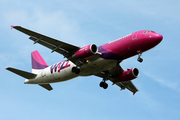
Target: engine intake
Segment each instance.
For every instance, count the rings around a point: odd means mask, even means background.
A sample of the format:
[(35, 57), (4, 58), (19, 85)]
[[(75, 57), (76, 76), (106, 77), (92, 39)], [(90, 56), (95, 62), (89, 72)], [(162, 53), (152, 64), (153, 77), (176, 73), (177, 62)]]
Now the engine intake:
[(80, 49), (79, 50), (75, 52), (74, 57), (79, 58), (87, 58), (95, 54), (96, 54), (96, 53), (98, 50), (97, 46), (95, 44), (92, 44), (85, 46)]
[(136, 68), (132, 68), (130, 69), (129, 69), (125, 71), (118, 75), (118, 78), (117, 76), (118, 81), (122, 82), (125, 81), (129, 81), (134, 79), (138, 77), (139, 75), (139, 70)]

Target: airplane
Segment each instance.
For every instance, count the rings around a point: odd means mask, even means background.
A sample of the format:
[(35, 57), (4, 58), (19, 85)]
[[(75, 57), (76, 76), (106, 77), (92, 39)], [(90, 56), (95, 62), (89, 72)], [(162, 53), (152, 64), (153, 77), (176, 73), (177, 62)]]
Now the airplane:
[(133, 68), (125, 70), (119, 64), (124, 60), (133, 56), (138, 55), (137, 61), (142, 62), (144, 61), (141, 57), (142, 53), (154, 47), (162, 41), (163, 37), (162, 35), (151, 30), (143, 30), (135, 32), (107, 43), (98, 47), (94, 44), (87, 45), (83, 47), (80, 47), (46, 36), (38, 33), (27, 29), (20, 26), (11, 26), (11, 30), (13, 28), (28, 35), (30, 40), (34, 41), (34, 44), (38, 43), (52, 50), (51, 53), (56, 52), (62, 55), (67, 59), (50, 66), (44, 60), (37, 50), (31, 53), (32, 67), (32, 73), (10, 67), (6, 68), (8, 70), (27, 79), (23, 82), (26, 84), (37, 84), (49, 91), (53, 89), (49, 83), (54, 83), (66, 81), (74, 78), (80, 76), (90, 76), (92, 75), (103, 78), (99, 85), (101, 88), (107, 89), (108, 85), (105, 81), (110, 80), (113, 84), (115, 84), (121, 88), (121, 90), (127, 89), (133, 93), (133, 96), (138, 90), (132, 81), (139, 76), (139, 71), (137, 68)]

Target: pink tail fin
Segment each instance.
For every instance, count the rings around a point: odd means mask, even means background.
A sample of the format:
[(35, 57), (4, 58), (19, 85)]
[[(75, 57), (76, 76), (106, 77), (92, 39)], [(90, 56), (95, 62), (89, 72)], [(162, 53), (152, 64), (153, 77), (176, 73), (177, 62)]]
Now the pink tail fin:
[(31, 53), (32, 65), (32, 69), (37, 70), (41, 70), (49, 66), (47, 64), (37, 50), (35, 51)]

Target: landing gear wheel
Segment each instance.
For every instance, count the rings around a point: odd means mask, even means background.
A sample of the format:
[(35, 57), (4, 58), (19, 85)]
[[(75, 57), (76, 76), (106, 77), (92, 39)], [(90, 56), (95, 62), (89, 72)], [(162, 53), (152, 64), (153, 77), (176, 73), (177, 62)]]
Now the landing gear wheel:
[(77, 74), (79, 74), (80, 73), (80, 69), (78, 67), (75, 72)]
[(72, 70), (73, 73), (75, 73), (76, 69), (76, 67), (73, 67)]
[(105, 82), (103, 88), (106, 89), (108, 88), (108, 84), (106, 83)]
[(72, 70), (73, 73), (79, 74), (80, 73), (80, 69), (76, 67), (73, 67)]
[(141, 58), (136, 59), (141, 63), (142, 61), (143, 63), (143, 59)]
[(99, 86), (102, 87), (104, 86), (104, 82), (100, 82)]
[(108, 84), (106, 82), (102, 81), (103, 82), (100, 82), (99, 86), (104, 88), (105, 89), (109, 88), (108, 87)]

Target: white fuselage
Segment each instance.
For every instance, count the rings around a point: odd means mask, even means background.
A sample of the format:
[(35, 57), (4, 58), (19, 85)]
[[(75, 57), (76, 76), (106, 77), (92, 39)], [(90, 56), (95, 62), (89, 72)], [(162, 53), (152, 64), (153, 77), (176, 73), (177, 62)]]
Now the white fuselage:
[(29, 79), (25, 80), (25, 84), (42, 84), (53, 83), (66, 81), (74, 78), (80, 76), (88, 76), (99, 73), (99, 72), (107, 70), (111, 68), (117, 64), (117, 61), (115, 60), (106, 60), (102, 58), (98, 58), (92, 62), (85, 64), (79, 69), (82, 71), (78, 75), (72, 72), (72, 67), (75, 67), (76, 65), (70, 61), (64, 61), (57, 63), (42, 70), (38, 72), (36, 77), (33, 79)]

